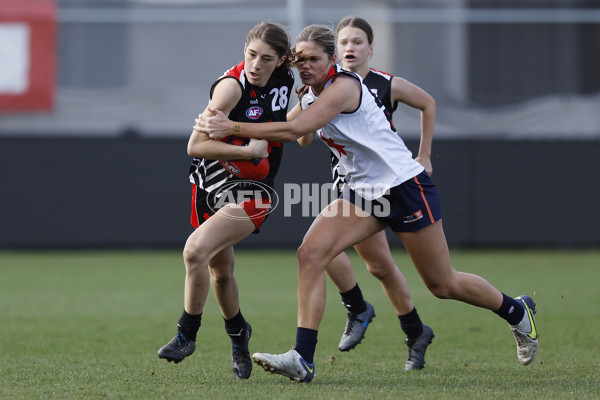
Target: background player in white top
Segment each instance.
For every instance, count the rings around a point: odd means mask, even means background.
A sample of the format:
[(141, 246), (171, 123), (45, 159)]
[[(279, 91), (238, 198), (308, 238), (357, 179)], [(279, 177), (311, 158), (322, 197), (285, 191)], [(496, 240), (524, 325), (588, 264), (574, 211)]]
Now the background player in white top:
[[(484, 279), (476, 275), (456, 271), (452, 266), (442, 224), (440, 206), (435, 187), (424, 168), (411, 158), (410, 154), (397, 134), (383, 107), (361, 82), (360, 76), (336, 69), (336, 37), (330, 28), (312, 24), (305, 28), (297, 38), (295, 49), (295, 63), (304, 84), (309, 86), (318, 98), (313, 104), (290, 121), (265, 124), (245, 124), (228, 120), (220, 111), (213, 117), (199, 116), (194, 129), (207, 133), (213, 138), (228, 136), (235, 130), (240, 136), (272, 140), (293, 141), (306, 134), (322, 129), (321, 139), (329, 146), (338, 150), (340, 161), (346, 172), (346, 181), (343, 197), (335, 200), (319, 214), (310, 227), (298, 251), (298, 322), (295, 348), (283, 354), (254, 353), (253, 360), (267, 370), (301, 382), (309, 382), (314, 378), (315, 366), (314, 359), (319, 325), (324, 314), (326, 295), (325, 266), (345, 249), (388, 227), (401, 239), (426, 286), (438, 298), (457, 300), (493, 311), (508, 322), (516, 339), (518, 360), (525, 365), (531, 363), (537, 352), (538, 342), (534, 319), (535, 305), (529, 296), (513, 298), (502, 293)], [(431, 138), (420, 149), (421, 159), (430, 157)], [(378, 187), (370, 192), (367, 184)]]

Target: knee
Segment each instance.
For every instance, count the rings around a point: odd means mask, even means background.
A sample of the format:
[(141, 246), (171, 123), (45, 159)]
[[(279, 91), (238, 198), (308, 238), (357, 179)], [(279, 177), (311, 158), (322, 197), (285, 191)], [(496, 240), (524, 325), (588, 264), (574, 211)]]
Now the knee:
[(436, 297), (440, 299), (447, 299), (451, 298), (447, 289), (444, 285), (428, 285), (428, 287), (431, 293)]
[(380, 263), (372, 263), (368, 262), (370, 263), (366, 263), (367, 270), (376, 278), (381, 281), (385, 280), (392, 275), (396, 267), (394, 264)]
[[(321, 264), (325, 256), (320, 254), (318, 248), (307, 243), (302, 243), (297, 251), (297, 256), (299, 264), (299, 274), (309, 271)], [(323, 264), (323, 270), (326, 264)]]
[(183, 257), (187, 272), (194, 272), (198, 266), (208, 263), (208, 258), (205, 249), (200, 245), (191, 241), (187, 241), (184, 247), (183, 253)]
[(217, 269), (211, 269), (211, 280), (213, 285), (219, 287), (226, 287), (233, 277), (233, 274), (223, 270)]
[(438, 281), (434, 282), (426, 282), (426, 286), (435, 297), (442, 299), (450, 299), (454, 298), (453, 291), (451, 283), (445, 282)]
[(213, 283), (218, 286), (223, 286), (227, 285), (229, 281), (233, 278), (234, 274), (234, 265), (233, 261), (228, 261), (226, 262), (222, 262), (218, 264), (213, 265), (212, 261), (209, 266), (211, 274), (211, 279)]
[(297, 255), (298, 261), (300, 265), (307, 264), (312, 260), (311, 254), (312, 252), (309, 245), (303, 242), (299, 247), (297, 250)]

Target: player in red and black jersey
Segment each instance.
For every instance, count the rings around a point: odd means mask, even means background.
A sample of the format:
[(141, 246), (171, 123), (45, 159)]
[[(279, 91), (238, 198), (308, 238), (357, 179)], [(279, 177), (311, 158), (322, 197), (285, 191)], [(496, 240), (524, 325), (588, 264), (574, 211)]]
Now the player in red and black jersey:
[[(261, 87), (256, 85), (249, 79), (245, 70), (245, 61), (242, 62), (226, 71), (211, 87), (210, 96), (211, 100), (219, 85), (226, 88), (225, 90), (234, 90), (231, 86), (239, 86), (241, 93), (239, 100), (229, 114), (230, 119), (241, 122), (256, 122), (285, 121), (289, 98), (294, 82), (293, 73), (288, 69), (281, 67), (275, 69), (266, 83)], [(205, 155), (204, 158), (194, 157), (190, 171), (190, 181), (201, 189), (210, 192), (219, 187), (226, 181), (235, 178), (216, 161), (208, 157), (218, 155), (220, 160), (252, 158), (252, 152), (245, 156), (240, 157), (237, 153), (231, 154), (228, 147), (213, 143), (212, 145), (222, 147), (222, 152)], [(282, 155), (282, 144), (278, 142), (269, 142), (267, 150), (270, 167), (268, 176), (261, 182), (270, 187), (274, 186), (274, 179), (278, 171)], [(191, 146), (202, 146), (206, 138), (191, 136), (188, 152), (193, 156), (198, 153)]]
[[(234, 274), (234, 255), (233, 246), (252, 233), (258, 231), (269, 212), (275, 177), (279, 168), (282, 152), (282, 143), (251, 139), (245, 147), (211, 139), (206, 134), (192, 131), (188, 144), (188, 154), (194, 158), (190, 170), (190, 180), (193, 184), (192, 225), (197, 229), (189, 236), (184, 249), (184, 261), (186, 268), (184, 299), (184, 310), (178, 322), (178, 331), (174, 338), (157, 352), (159, 357), (178, 363), (195, 351), (195, 342), (208, 292), (211, 287), (219, 305), (232, 346), (232, 368), (235, 378), (248, 379), (253, 365), (247, 348), (252, 330), (240, 311), (237, 283)], [(213, 115), (209, 107), (222, 111), (235, 121), (246, 122), (285, 121), (294, 78), (289, 65), (291, 53), (289, 36), (284, 26), (264, 21), (249, 32), (244, 50), (244, 60), (227, 71), (211, 87), (209, 104), (202, 114)], [(269, 174), (260, 182), (245, 180), (231, 174), (221, 165), (221, 160), (247, 160), (268, 158)]]

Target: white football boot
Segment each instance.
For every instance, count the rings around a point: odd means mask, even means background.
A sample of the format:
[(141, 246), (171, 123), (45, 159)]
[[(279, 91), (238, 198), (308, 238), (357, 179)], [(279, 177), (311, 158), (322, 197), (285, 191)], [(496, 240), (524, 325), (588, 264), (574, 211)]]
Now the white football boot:
[(266, 371), (283, 375), (294, 381), (307, 383), (313, 380), (314, 377), (315, 363), (307, 363), (296, 350), (293, 349), (283, 354), (253, 353), (252, 358), (257, 365), (262, 367)]
[(536, 355), (538, 347), (538, 335), (535, 323), (534, 315), (536, 314), (536, 305), (533, 300), (528, 296), (524, 295), (515, 298), (518, 302), (522, 304), (525, 310), (525, 313), (521, 321), (516, 325), (511, 325), (512, 332), (516, 340), (517, 348), (517, 354), (519, 361), (522, 365), (527, 365), (532, 362)]

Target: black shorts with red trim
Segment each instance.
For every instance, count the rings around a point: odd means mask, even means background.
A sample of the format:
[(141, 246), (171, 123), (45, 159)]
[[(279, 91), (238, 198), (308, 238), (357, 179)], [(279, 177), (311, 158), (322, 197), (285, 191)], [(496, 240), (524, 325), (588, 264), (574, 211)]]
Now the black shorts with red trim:
[(346, 187), (340, 197), (350, 201), (390, 227), (393, 232), (414, 232), (432, 224), (442, 218), (441, 206), (435, 185), (428, 174), (425, 171), (403, 183), (390, 189), (380, 198), (370, 201), (363, 199), (353, 190)]
[[(267, 196), (250, 198), (238, 197), (238, 189), (230, 190), (226, 199), (222, 198), (217, 198), (209, 193), (200, 188), (194, 183), (192, 189), (191, 216), (190, 224), (197, 229), (203, 222), (207, 220), (226, 204), (233, 203), (237, 204), (242, 207), (257, 229), (252, 233), (259, 233), (260, 228), (266, 219), (271, 209), (271, 198)], [(239, 202), (234, 200), (238, 198), (242, 199)]]

